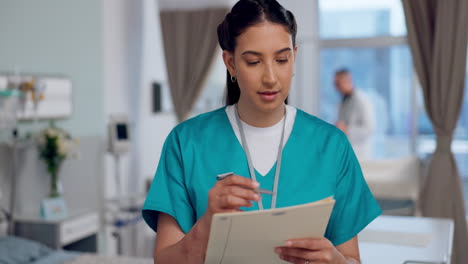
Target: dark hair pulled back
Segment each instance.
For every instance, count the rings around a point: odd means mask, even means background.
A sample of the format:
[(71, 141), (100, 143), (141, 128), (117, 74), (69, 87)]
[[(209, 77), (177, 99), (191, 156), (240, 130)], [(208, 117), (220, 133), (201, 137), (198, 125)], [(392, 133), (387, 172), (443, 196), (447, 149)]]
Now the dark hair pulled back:
[[(222, 49), (234, 53), (237, 37), (245, 31), (251, 26), (267, 21), (273, 23), (283, 25), (291, 35), (293, 44), (295, 47), (296, 41), (297, 26), (294, 15), (275, 0), (239, 0), (233, 7), (230, 13), (228, 13), (222, 23), (218, 25), (217, 31), (219, 44)], [(237, 81), (232, 82), (230, 73), (227, 70), (227, 84), (226, 105), (231, 105), (238, 102), (240, 95), (240, 89)]]

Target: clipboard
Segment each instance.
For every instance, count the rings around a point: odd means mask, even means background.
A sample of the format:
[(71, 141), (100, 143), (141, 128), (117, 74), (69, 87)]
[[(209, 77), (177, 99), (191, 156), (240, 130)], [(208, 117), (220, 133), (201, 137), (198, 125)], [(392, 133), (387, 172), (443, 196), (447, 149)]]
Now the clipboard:
[(247, 264), (270, 263), (287, 263), (279, 258), (274, 251), (275, 247), (284, 245), (285, 241), (289, 239), (314, 237), (318, 238), (323, 237), (335, 202), (332, 196), (318, 201), (301, 205), (267, 210), (216, 214), (213, 216), (205, 260), (205, 264), (236, 264), (240, 263)]

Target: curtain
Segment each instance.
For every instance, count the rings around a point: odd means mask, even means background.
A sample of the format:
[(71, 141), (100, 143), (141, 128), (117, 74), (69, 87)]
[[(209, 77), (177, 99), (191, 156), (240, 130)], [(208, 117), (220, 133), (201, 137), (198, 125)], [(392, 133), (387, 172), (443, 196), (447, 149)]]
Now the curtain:
[(221, 23), (228, 10), (227, 6), (226, 8), (211, 8), (199, 10), (174, 10), (161, 12), (161, 22), (166, 62), (173, 105), (179, 122), (185, 120), (191, 111), (201, 91), (215, 57), (218, 45), (217, 30), (218, 23)]
[(422, 87), (426, 111), (432, 123), (437, 139), (437, 147), (431, 158), (425, 179), (425, 184), (421, 194), (421, 200), (422, 212), (424, 216), (451, 218), (455, 223), (455, 233), (452, 258), (452, 263), (457, 264), (468, 263), (468, 238), (466, 218), (463, 194), (456, 162), (451, 151), (452, 138), (460, 112), (464, 90), (465, 80), (468, 22), (468, 0), (403, 0), (403, 4), (408, 32), (408, 40), (412, 54), (416, 71)]

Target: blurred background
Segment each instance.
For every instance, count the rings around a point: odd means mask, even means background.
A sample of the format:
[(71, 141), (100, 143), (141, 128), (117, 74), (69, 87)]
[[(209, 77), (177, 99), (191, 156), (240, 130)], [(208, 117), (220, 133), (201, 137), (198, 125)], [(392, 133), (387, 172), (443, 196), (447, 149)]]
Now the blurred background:
[[(53, 248), (92, 252), (107, 256), (129, 256), (141, 258), (152, 258), (155, 234), (141, 220), (140, 209), (148, 187), (154, 175), (165, 138), (178, 121), (224, 106), (226, 72), (216, 40), (216, 27), (236, 0), (104, 0), (58, 1), (0, 0), (0, 207), (5, 216), (0, 216), (3, 232), (39, 241)], [(424, 98), (409, 45), (403, 5), (401, 0), (288, 0), (281, 0), (282, 4), (294, 13), (298, 24), (296, 74), (290, 96), (290, 104), (333, 124), (337, 121), (339, 106), (343, 99), (334, 86), (335, 71), (346, 67), (351, 74), (355, 88), (366, 94), (372, 102), (376, 125), (372, 143), (372, 154), (361, 163), (365, 176), (387, 215), (411, 216), (420, 215), (420, 194), (424, 185), (424, 172), (437, 145), (436, 135), (424, 105)], [(468, 95), (462, 98), (461, 110), (452, 139), (451, 149), (457, 165), (464, 206), (468, 206)], [(65, 206), (52, 207), (50, 200), (53, 182), (49, 164), (41, 156), (40, 139), (50, 127), (64, 131), (65, 157), (59, 164), (56, 202), (65, 202)], [(192, 48), (209, 55), (201, 72), (187, 66), (184, 70), (198, 73), (195, 77), (188, 73), (181, 79), (196, 89), (191, 99), (181, 107), (178, 78), (173, 61), (192, 62), (187, 51)], [(177, 13), (202, 11), (213, 10), (224, 15), (210, 15), (209, 23), (193, 27), (177, 27)], [(186, 43), (175, 37), (185, 34), (192, 40), (194, 32), (210, 40), (204, 44)], [(66, 217), (47, 221), (47, 216), (55, 217), (54, 209), (66, 211)], [(58, 239), (43, 241), (39, 238), (56, 231)], [(70, 226), (70, 237), (61, 238), (60, 230)], [(468, 71), (465, 71), (465, 95), (467, 91)], [(199, 47), (211, 46), (208, 50)]]

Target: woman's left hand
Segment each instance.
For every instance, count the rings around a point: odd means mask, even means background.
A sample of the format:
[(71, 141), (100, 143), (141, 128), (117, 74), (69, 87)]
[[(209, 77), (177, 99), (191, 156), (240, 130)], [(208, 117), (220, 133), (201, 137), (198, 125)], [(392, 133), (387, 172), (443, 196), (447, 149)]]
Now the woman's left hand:
[(333, 264), (346, 263), (344, 256), (338, 251), (328, 239), (324, 238), (305, 238), (301, 239), (291, 239), (286, 242), (285, 246), (275, 248), (275, 251), (279, 256), (282, 260), (292, 263), (299, 264), (316, 264), (320, 263)]

